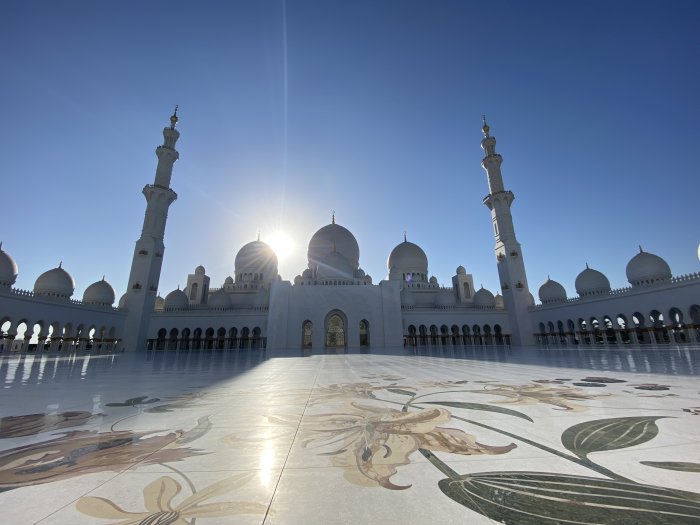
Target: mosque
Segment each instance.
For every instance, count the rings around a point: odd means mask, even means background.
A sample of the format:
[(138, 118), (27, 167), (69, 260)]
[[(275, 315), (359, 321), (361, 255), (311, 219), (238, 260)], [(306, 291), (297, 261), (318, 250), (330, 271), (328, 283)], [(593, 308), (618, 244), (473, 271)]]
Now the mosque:
[(360, 267), (360, 250), (353, 233), (333, 220), (313, 234), (308, 245), (308, 266), (291, 282), (280, 279), (275, 252), (259, 238), (242, 247), (235, 258), (234, 274), (213, 287), (203, 265), (194, 269), (184, 289), (171, 291), (164, 299), (157, 295), (164, 256), (164, 239), (168, 210), (178, 196), (170, 187), (173, 167), (179, 156), (175, 146), (179, 137), (177, 108), (163, 132), (164, 143), (156, 148), (158, 162), (154, 182), (142, 188), (147, 203), (142, 231), (135, 247), (127, 289), (115, 307), (115, 289), (104, 279), (87, 286), (81, 301), (73, 298), (75, 281), (61, 265), (38, 276), (32, 291), (13, 288), (18, 275), (18, 264), (0, 247), (0, 351), (25, 351), (40, 347), (49, 351), (222, 349), (267, 348), (296, 350), (394, 346), (505, 345), (600, 346), (688, 344), (700, 343), (700, 273), (673, 277), (668, 264), (661, 257), (641, 250), (630, 259), (625, 270), (630, 286), (613, 290), (604, 273), (586, 266), (574, 281), (578, 297), (568, 298), (563, 286), (550, 278), (538, 288), (539, 305), (530, 292), (522, 249), (517, 239), (510, 211), (515, 195), (504, 187), (496, 141), (484, 119), (482, 144), (489, 194), (482, 200), (491, 213), (495, 243), (495, 257), (501, 289), (495, 294), (485, 288), (475, 289), (473, 276), (462, 266), (457, 266), (451, 287), (442, 287), (430, 274), (426, 252), (405, 238), (388, 255), (386, 278), (377, 283)]

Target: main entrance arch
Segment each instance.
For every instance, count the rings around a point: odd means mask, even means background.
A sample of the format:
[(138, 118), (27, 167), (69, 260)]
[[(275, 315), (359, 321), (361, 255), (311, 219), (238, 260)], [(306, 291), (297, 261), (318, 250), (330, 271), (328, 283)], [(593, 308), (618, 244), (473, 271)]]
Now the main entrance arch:
[(346, 346), (347, 324), (347, 320), (344, 314), (341, 311), (335, 310), (330, 312), (326, 317), (325, 324), (325, 346), (329, 348), (343, 348)]

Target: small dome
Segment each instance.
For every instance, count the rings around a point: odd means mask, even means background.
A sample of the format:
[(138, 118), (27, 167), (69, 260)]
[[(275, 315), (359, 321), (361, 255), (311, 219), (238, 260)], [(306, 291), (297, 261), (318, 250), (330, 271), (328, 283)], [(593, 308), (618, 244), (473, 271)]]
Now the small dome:
[(297, 275), (294, 279), (294, 284), (297, 285), (301, 283), (302, 279), (301, 275)]
[(18, 274), (18, 268), (16, 263), (13, 258), (2, 249), (0, 244), (0, 286), (12, 286), (16, 281)]
[(504, 301), (502, 295), (499, 293), (498, 292), (495, 296), (495, 307), (498, 308), (504, 308)]
[(611, 289), (609, 279), (601, 272), (590, 268), (586, 264), (586, 267), (577, 277), (575, 281), (575, 287), (579, 296), (587, 296), (605, 294), (609, 294)]
[(464, 266), (461, 265), (457, 267), (456, 272), (457, 275), (466, 275), (466, 270)]
[(360, 268), (357, 271), (356, 269), (355, 276), (357, 278), (364, 278), (365, 276), (366, 275), (364, 270)]
[(129, 294), (125, 293), (120, 297), (118, 304), (119, 309), (123, 309), (126, 310), (127, 308), (127, 303), (128, 295)]
[(312, 237), (309, 243), (307, 254), (309, 267), (314, 268), (331, 253), (336, 251), (342, 255), (349, 263), (352, 267), (353, 271), (359, 267), (359, 246), (352, 232), (334, 222), (319, 229)]
[(538, 294), (541, 303), (545, 304), (549, 303), (562, 302), (567, 300), (566, 292), (563, 286), (559, 283), (548, 278), (546, 282), (541, 285)]
[(115, 292), (112, 286), (107, 282), (103, 279), (94, 283), (87, 287), (83, 295), (82, 303), (91, 304), (112, 305), (115, 300)]
[(431, 276), (429, 282), (431, 284), (438, 284), (437, 278), (435, 276)]
[(233, 285), (234, 283), (233, 277), (229, 276), (225, 278), (224, 285)]
[(256, 240), (244, 245), (239, 251), (235, 259), (235, 269), (236, 273), (262, 273), (264, 281), (271, 282), (278, 272), (278, 261), (275, 253), (270, 246), (260, 240)]
[(222, 289), (220, 289), (215, 292), (209, 295), (208, 300), (208, 306), (212, 308), (227, 308), (231, 306), (231, 302), (230, 297), (228, 293)]
[(435, 301), (435, 306), (438, 307), (452, 306), (456, 304), (455, 297), (453, 292), (449, 290), (441, 290), (436, 294)]
[(477, 291), (474, 295), (473, 301), (475, 306), (480, 307), (495, 307), (495, 298), (493, 294), (488, 290), (482, 287)]
[(165, 304), (165, 300), (159, 295), (157, 295), (155, 301), (155, 307), (154, 305), (155, 310), (161, 311), (164, 310)]
[(188, 298), (185, 292), (179, 289), (174, 290), (167, 295), (164, 301), (164, 309), (168, 310), (175, 309), (183, 309), (187, 308), (188, 304)]
[(312, 274), (311, 270), (307, 268), (302, 273), (302, 278), (306, 279), (310, 279), (312, 278)]
[(535, 306), (535, 300), (533, 295), (531, 294), (533, 293), (528, 292), (528, 305), (531, 306)]
[(637, 286), (650, 283), (669, 280), (672, 276), (670, 268), (667, 262), (659, 256), (643, 251), (640, 246), (640, 252), (633, 257), (628, 263), (626, 267), (626, 275), (629, 282), (632, 286)]
[(346, 279), (350, 279), (354, 277), (354, 271), (352, 263), (346, 259), (343, 255), (336, 251), (331, 253), (318, 262), (317, 271), (317, 278), (329, 278), (338, 277)]
[(195, 275), (205, 275), (206, 271), (204, 267), (201, 265), (200, 265), (195, 268)]
[(47, 271), (40, 275), (37, 279), (34, 286), (34, 293), (38, 295), (53, 296), (65, 298), (71, 297), (75, 287), (75, 283), (71, 275), (63, 269), (59, 263), (59, 267)]
[(417, 245), (408, 241), (404, 241), (395, 247), (390, 254), (387, 261), (387, 267), (390, 279), (403, 279), (403, 273), (415, 273), (428, 274), (428, 261), (425, 252)]

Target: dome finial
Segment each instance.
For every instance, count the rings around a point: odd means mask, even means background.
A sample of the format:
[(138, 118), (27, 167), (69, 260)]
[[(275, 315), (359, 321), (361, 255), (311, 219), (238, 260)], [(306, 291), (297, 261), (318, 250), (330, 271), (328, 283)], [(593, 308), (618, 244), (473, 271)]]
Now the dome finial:
[(60, 261), (58, 267), (59, 269), (62, 268), (62, 261)]
[(335, 210), (332, 210), (332, 224), (335, 224)]
[(639, 247), (639, 251), (640, 253), (644, 253), (642, 247), (640, 243)]
[(261, 233), (259, 229), (257, 232), (257, 241), (261, 241), (260, 240)]
[(490, 127), (488, 125), (486, 121), (485, 115), (482, 115), (482, 119), (483, 123), (482, 130), (484, 134), (484, 137), (488, 138), (489, 136)]
[(548, 274), (547, 280), (550, 281), (551, 279), (550, 280), (550, 275)]
[(178, 121), (177, 113), (179, 106), (180, 105), (176, 105), (174, 111), (173, 115), (170, 118), (171, 125), (171, 129), (174, 129)]
[(103, 274), (102, 280), (104, 283), (105, 279), (105, 274)]
[(585, 267), (586, 265), (586, 269), (589, 269), (589, 266), (587, 262), (586, 261)]
[(404, 242), (407, 242), (407, 237), (406, 230), (404, 230)]

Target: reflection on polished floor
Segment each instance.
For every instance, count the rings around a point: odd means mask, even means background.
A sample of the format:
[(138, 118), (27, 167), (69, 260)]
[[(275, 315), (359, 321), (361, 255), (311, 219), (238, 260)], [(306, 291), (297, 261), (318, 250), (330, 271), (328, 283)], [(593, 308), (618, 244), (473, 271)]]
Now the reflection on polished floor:
[(303, 354), (254, 350), (232, 352), (204, 351), (106, 355), (29, 354), (0, 356), (0, 380), (5, 381), (0, 404), (0, 503), (3, 524), (83, 524), (395, 524), (463, 523), (554, 524), (558, 523), (661, 524), (700, 523), (700, 382), (700, 351), (687, 349), (571, 350), (501, 349), (395, 349)]

